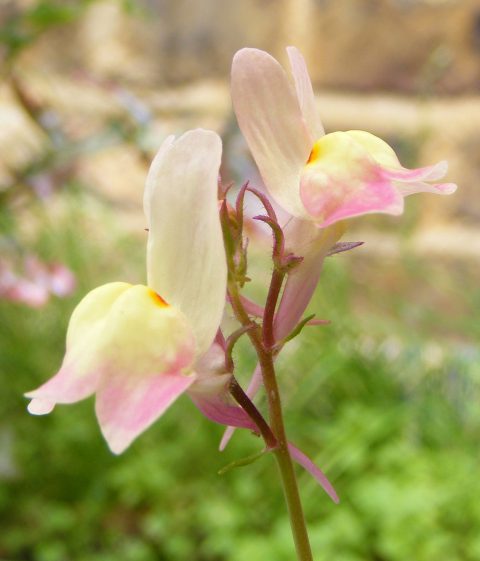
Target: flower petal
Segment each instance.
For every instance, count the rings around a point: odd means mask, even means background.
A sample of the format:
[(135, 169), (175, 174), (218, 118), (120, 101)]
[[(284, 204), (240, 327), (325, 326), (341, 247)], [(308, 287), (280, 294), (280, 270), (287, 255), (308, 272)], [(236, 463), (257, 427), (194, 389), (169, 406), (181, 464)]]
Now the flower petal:
[(97, 394), (96, 403), (96, 412), (102, 433), (112, 451), (116, 454), (122, 453), (132, 442), (135, 438), (149, 427), (195, 380), (195, 375), (187, 376), (180, 374), (160, 374), (138, 379), (132, 377), (128, 371), (118, 370), (107, 376)]
[(385, 176), (392, 180), (401, 182), (424, 181), (433, 181), (444, 178), (448, 170), (448, 165), (447, 161), (441, 161), (436, 164), (411, 170), (400, 166), (397, 168), (384, 168)]
[(431, 184), (423, 182), (412, 182), (410, 183), (398, 183), (396, 186), (400, 193), (405, 197), (413, 194), (422, 193), (429, 193), (442, 195), (446, 195), (453, 194), (457, 189), (457, 185), (452, 183), (435, 184)]
[(42, 415), (49, 414), (55, 408), (55, 403), (50, 401), (38, 398), (33, 398), (27, 407), (30, 414), (36, 415)]
[(216, 423), (239, 428), (246, 428), (258, 432), (258, 429), (256, 425), (241, 407), (227, 403), (226, 396), (219, 395), (203, 396), (196, 393), (189, 392), (189, 395), (193, 402), (202, 413), (206, 417)]
[(394, 168), (401, 168), (400, 164), (395, 152), (390, 146), (390, 145), (378, 137), (366, 131), (358, 130), (350, 130), (345, 132), (341, 132), (340, 135), (347, 137), (355, 142), (358, 146), (362, 147), (375, 162), (383, 166), (388, 166)]
[(313, 140), (305, 124), (296, 94), (285, 71), (276, 60), (264, 51), (249, 48), (238, 51), (234, 57), (232, 67), (232, 101), (239, 125), (253, 156), (268, 190), (274, 199), (289, 212), (296, 216), (306, 216), (299, 194), (300, 173), (307, 160), (311, 150)]
[(448, 170), (448, 161), (441, 161), (436, 164), (412, 170), (402, 167), (393, 149), (385, 142), (379, 138), (367, 132), (363, 131), (354, 130), (344, 133), (366, 149), (370, 157), (381, 166), (380, 172), (382, 177), (390, 181), (398, 182), (396, 186), (400, 193), (404, 196), (421, 192), (426, 192), (445, 195), (454, 193), (457, 186), (451, 183), (428, 185), (425, 181), (433, 181), (441, 179), (445, 176)]
[(194, 351), (194, 339), (189, 321), (181, 311), (168, 304), (150, 288), (142, 285), (134, 285), (120, 295), (106, 315), (103, 333), (99, 333), (90, 351), (102, 366), (106, 376), (110, 376), (119, 371), (128, 372), (132, 380), (138, 380), (142, 377), (162, 373), (176, 373), (187, 370), (193, 365)]
[(217, 339), (211, 346), (205, 354), (196, 361), (194, 369), (197, 373), (200, 380), (206, 380), (214, 376), (222, 375), (226, 373), (225, 358), (225, 350), (218, 341), (218, 336)]
[(315, 103), (315, 99), (311, 81), (304, 58), (297, 48), (291, 46), (286, 48), (289, 59), (298, 99), (301, 110), (306, 124), (313, 139), (317, 139), (324, 135), (325, 131), (319, 118)]
[(348, 185), (344, 183), (336, 184), (335, 188), (344, 192), (345, 196), (342, 202), (331, 207), (329, 198), (321, 196), (315, 191), (315, 187), (307, 182), (302, 185), (305, 204), (312, 214), (317, 213), (320, 219), (318, 225), (323, 228), (344, 219), (371, 213), (384, 213), (394, 215), (399, 215), (403, 213), (403, 198), (399, 193), (390, 183), (373, 179), (373, 180), (358, 183), (355, 188), (356, 194), (347, 196)]
[(217, 184), (221, 155), (221, 140), (214, 132), (199, 129), (186, 133), (174, 142), (169, 138), (161, 148), (150, 169), (146, 184), (145, 207), (150, 228), (147, 253), (148, 284), (168, 302), (184, 313), (190, 322), (196, 339), (198, 357), (208, 349), (214, 338), (221, 320), (225, 303), (227, 273), (225, 254), (217, 204)]
[(344, 233), (345, 227), (341, 222), (324, 229), (320, 229), (310, 222), (298, 220), (292, 220), (285, 229), (287, 249), (296, 255), (304, 257), (302, 263), (289, 274), (274, 321), (274, 327), (276, 340), (280, 340), (288, 335), (301, 319), (312, 297), (318, 282), (326, 255), (330, 249)]
[(288, 446), (291, 457), (299, 464), (303, 467), (315, 478), (330, 497), (337, 504), (340, 502), (337, 494), (335, 490), (324, 473), (317, 467), (311, 459), (293, 444), (289, 442)]
[(83, 341), (91, 337), (94, 341), (104, 328), (104, 323), (106, 316), (114, 304), (122, 294), (131, 288), (132, 284), (121, 282), (113, 282), (98, 287), (89, 292), (80, 302), (74, 310), (71, 316), (67, 330), (66, 341), (67, 353), (72, 350)]
[(306, 166), (302, 175), (300, 191), (305, 208), (316, 221), (319, 227), (325, 227), (343, 219), (369, 213), (385, 213), (397, 215), (403, 213), (403, 198), (392, 182), (383, 176), (383, 169), (362, 145), (345, 132), (335, 132), (325, 136), (315, 144), (310, 163)]
[(264, 307), (259, 305), (245, 296), (242, 295), (240, 298), (243, 306), (248, 315), (260, 318), (263, 317), (265, 311)]
[[(25, 394), (25, 397), (32, 399), (28, 406), (28, 410), (31, 414), (38, 415), (42, 415), (50, 413), (58, 402), (65, 404), (77, 402), (93, 394), (97, 388), (101, 373), (99, 369), (84, 370), (82, 362), (69, 363), (70, 357), (66, 357), (63, 364), (58, 373), (38, 388)], [(88, 359), (84, 361), (87, 363)]]
[(452, 183), (434, 184), (425, 183), (428, 181), (434, 181), (443, 178), (447, 172), (448, 168), (448, 164), (445, 160), (436, 164), (429, 166), (412, 170), (404, 168), (395, 169), (383, 168), (382, 173), (385, 178), (395, 182), (397, 188), (404, 197), (413, 194), (424, 192), (443, 195), (453, 194), (458, 186)]
[(114, 453), (120, 453), (142, 432), (156, 420), (174, 400), (194, 382), (195, 376), (184, 376), (192, 364), (194, 356), (194, 338), (188, 321), (182, 312), (170, 306), (150, 288), (140, 285), (128, 287), (115, 301), (105, 316), (102, 331), (86, 350), (91, 356), (90, 368), (100, 372), (97, 390), (96, 412), (103, 435)]
[(106, 317), (114, 302), (127, 290), (132, 286), (127, 283), (118, 282), (104, 285), (93, 290), (84, 297), (74, 310), (70, 319), (67, 334), (66, 354), (61, 367), (57, 374), (41, 386), (25, 395), (33, 400), (29, 407), (29, 411), (34, 414), (45, 414), (50, 412), (56, 403), (72, 403), (83, 399), (94, 393), (97, 387), (101, 372), (96, 363), (92, 351), (105, 329)]

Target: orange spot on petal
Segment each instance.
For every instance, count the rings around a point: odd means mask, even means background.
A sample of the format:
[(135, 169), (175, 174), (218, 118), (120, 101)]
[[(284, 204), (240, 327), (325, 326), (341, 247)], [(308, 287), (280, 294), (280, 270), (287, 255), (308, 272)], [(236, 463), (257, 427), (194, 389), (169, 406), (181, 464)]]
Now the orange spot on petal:
[(168, 307), (168, 303), (158, 294), (154, 291), (150, 289), (149, 294), (152, 299), (155, 303), (157, 305), (163, 307)]
[(307, 165), (313, 163), (320, 158), (320, 147), (318, 141), (313, 145), (311, 152), (307, 161)]

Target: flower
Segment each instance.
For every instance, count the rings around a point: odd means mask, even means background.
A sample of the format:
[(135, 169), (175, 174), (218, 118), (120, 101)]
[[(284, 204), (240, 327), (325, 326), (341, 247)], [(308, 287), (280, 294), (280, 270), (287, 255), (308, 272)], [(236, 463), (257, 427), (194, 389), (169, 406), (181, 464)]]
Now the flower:
[(248, 48), (238, 51), (234, 57), (232, 67), (232, 100), (240, 128), (247, 142), (267, 188), (274, 199), (294, 217), (314, 222), (318, 227), (324, 228), (343, 219), (368, 213), (386, 213), (396, 215), (403, 213), (403, 197), (420, 192), (451, 194), (457, 189), (452, 183), (432, 184), (427, 182), (439, 180), (447, 173), (447, 163), (443, 161), (428, 167), (411, 170), (402, 167), (393, 149), (381, 139), (365, 131), (354, 131), (325, 133), (316, 111), (313, 90), (303, 57), (295, 47), (287, 47), (294, 85), (277, 61), (264, 51)]
[(74, 291), (76, 282), (73, 273), (64, 265), (60, 263), (44, 263), (36, 255), (30, 254), (20, 263), (15, 264), (11, 259), (5, 258), (0, 259), (0, 298), (21, 303), (34, 308), (39, 308), (45, 305), (49, 300), (51, 295), (62, 297), (68, 296)]
[[(235, 54), (232, 65), (231, 93), (234, 108), (241, 131), (246, 140), (267, 189), (277, 204), (290, 214), (284, 225), (285, 242), (288, 251), (303, 257), (303, 262), (289, 273), (274, 320), (275, 339), (280, 340), (290, 332), (300, 320), (313, 294), (321, 274), (324, 260), (332, 247), (346, 231), (344, 219), (362, 214), (378, 212), (400, 215), (403, 211), (403, 197), (421, 191), (443, 194), (453, 193), (457, 187), (451, 183), (431, 185), (426, 182), (442, 178), (447, 170), (446, 162), (415, 170), (407, 170), (401, 166), (392, 148), (381, 139), (365, 131), (351, 131), (326, 134), (316, 110), (313, 90), (304, 59), (295, 47), (287, 47), (294, 84), (280, 64), (265, 51), (245, 47)], [(253, 398), (261, 386), (261, 370), (257, 364), (247, 391), (248, 396)], [(220, 445), (223, 450), (234, 431), (229, 426)]]
[(115, 282), (98, 287), (87, 294), (74, 310), (68, 326), (65, 358), (58, 373), (40, 387), (26, 394), (30, 398), (29, 411), (34, 414), (48, 414), (57, 403), (72, 403), (96, 394), (96, 414), (103, 434), (113, 453), (120, 453), (164, 412), (174, 400), (189, 388), (193, 395), (216, 395), (225, 387), (225, 377), (210, 369), (208, 357), (222, 317), (225, 301), (227, 273), (223, 241), (217, 207), (217, 180), (221, 156), (221, 140), (215, 133), (199, 129), (186, 133), (176, 140), (172, 136), (165, 140), (152, 163), (146, 182), (144, 206), (149, 231), (147, 249), (147, 285), (133, 285), (123, 282)]

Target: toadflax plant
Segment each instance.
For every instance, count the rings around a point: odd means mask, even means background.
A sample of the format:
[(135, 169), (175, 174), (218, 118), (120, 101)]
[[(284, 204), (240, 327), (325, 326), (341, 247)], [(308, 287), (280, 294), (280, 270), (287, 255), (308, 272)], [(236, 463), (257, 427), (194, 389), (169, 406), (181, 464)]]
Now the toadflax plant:
[[(294, 48), (287, 48), (293, 81), (275, 59), (261, 50), (243, 49), (235, 55), (232, 70), (232, 100), (239, 124), (270, 196), (246, 184), (239, 191), (235, 201), (227, 202), (227, 192), (218, 181), (222, 145), (215, 132), (197, 129), (165, 140), (153, 161), (146, 181), (144, 208), (148, 230), (146, 285), (113, 282), (90, 291), (74, 310), (68, 327), (65, 358), (57, 374), (27, 395), (31, 414), (49, 414), (56, 404), (72, 403), (96, 394), (95, 408), (100, 428), (112, 452), (121, 453), (184, 392), (208, 419), (228, 427), (220, 445), (225, 447), (235, 427), (246, 428), (263, 437), (265, 453), (275, 454), (289, 512), (298, 560), (307, 561), (312, 558), (293, 462), (308, 470), (336, 503), (339, 498), (323, 472), (301, 451), (287, 440), (275, 364), (284, 346), (308, 323), (321, 323), (303, 315), (318, 282), (325, 256), (355, 247), (358, 243), (340, 242), (348, 218), (369, 213), (402, 214), (404, 197), (417, 192), (454, 193), (456, 185), (431, 183), (442, 178), (448, 169), (445, 162), (415, 170), (404, 169), (390, 146), (372, 134), (360, 130), (325, 134), (316, 112), (312, 87), (302, 55)], [(244, 233), (244, 200), (247, 190), (258, 198), (265, 212), (252, 218), (268, 225), (272, 232), (272, 275), (264, 305), (248, 300), (242, 292), (247, 279), (247, 240)], [(236, 380), (232, 351), (241, 336), (248, 336), (259, 360), (246, 392)], [(264, 387), (269, 407), (265, 417), (252, 401), (259, 388)], [(239, 324), (233, 332), (227, 334), (221, 325), (226, 305)], [(281, 221), (275, 208), (282, 208)], [(238, 461), (240, 466), (255, 458)]]

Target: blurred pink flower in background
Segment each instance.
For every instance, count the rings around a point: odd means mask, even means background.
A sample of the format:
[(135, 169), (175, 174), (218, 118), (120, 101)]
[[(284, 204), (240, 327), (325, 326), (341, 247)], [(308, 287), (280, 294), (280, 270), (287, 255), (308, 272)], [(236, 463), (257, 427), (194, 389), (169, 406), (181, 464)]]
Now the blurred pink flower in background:
[(0, 298), (23, 304), (35, 308), (39, 308), (45, 305), (52, 295), (59, 297), (65, 297), (73, 293), (76, 285), (75, 277), (71, 270), (64, 265), (57, 262), (49, 263), (41, 261), (36, 255), (30, 254), (18, 265), (13, 259), (5, 258), (0, 259)]

